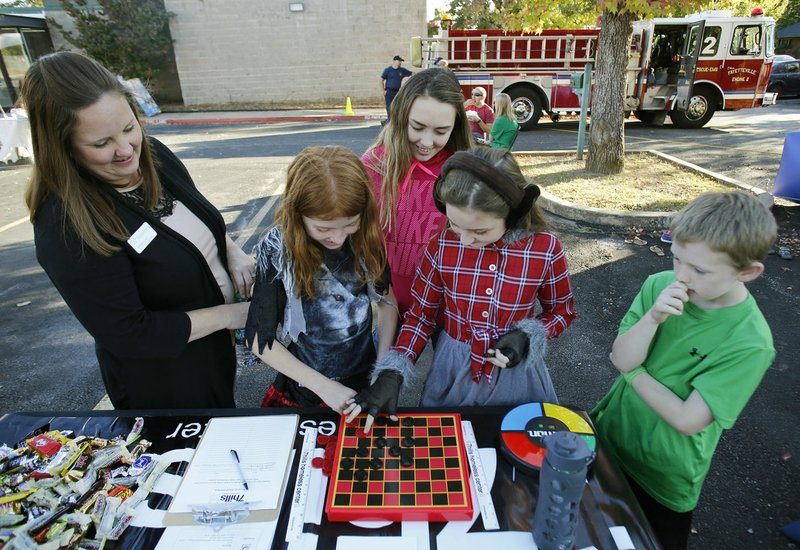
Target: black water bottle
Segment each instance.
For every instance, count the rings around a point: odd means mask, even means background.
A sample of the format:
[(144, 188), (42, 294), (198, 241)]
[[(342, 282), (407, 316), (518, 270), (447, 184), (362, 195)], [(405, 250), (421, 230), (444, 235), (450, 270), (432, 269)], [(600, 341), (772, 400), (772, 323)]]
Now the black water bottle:
[(533, 539), (540, 550), (571, 550), (574, 546), (575, 533), (579, 516), (579, 507), (585, 484), (588, 466), (595, 457), (582, 437), (571, 432), (559, 431), (543, 437), (543, 442), (546, 448), (546, 453), (540, 472), (539, 493), (534, 515)]

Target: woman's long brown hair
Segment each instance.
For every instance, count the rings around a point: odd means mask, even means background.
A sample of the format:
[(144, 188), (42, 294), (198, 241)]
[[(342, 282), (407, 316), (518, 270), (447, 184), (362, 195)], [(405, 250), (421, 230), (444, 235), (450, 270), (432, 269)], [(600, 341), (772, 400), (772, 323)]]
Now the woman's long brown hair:
[[(115, 212), (113, 200), (104, 187), (105, 183), (81, 170), (72, 155), (72, 135), (78, 112), (94, 104), (105, 94), (118, 94), (126, 99), (133, 113), (138, 117), (136, 103), (114, 75), (91, 58), (72, 52), (59, 52), (39, 58), (28, 70), (21, 84), (21, 100), (27, 112), (31, 128), (34, 158), (33, 175), (25, 193), (25, 200), (29, 210), (31, 222), (35, 222), (42, 202), (50, 194), (56, 196), (63, 204), (67, 220), (83, 243), (98, 254), (107, 256), (121, 249), (119, 243), (130, 236)], [(143, 180), (142, 187), (146, 207), (154, 208), (160, 193), (160, 183), (148, 141), (143, 138), (139, 162)]]
[(348, 237), (354, 256), (354, 270), (365, 284), (374, 284), (380, 277), (386, 265), (386, 253), (370, 178), (359, 158), (351, 150), (338, 146), (309, 147), (300, 152), (288, 168), (286, 189), (281, 204), (275, 214), (275, 221), (282, 229), (287, 250), (294, 267), (295, 292), (299, 297), (313, 298), (315, 294), (314, 275), (321, 267), (323, 260), (322, 251), (308, 235), (302, 220), (303, 216), (323, 220), (330, 220), (360, 216), (360, 225), (358, 231)]

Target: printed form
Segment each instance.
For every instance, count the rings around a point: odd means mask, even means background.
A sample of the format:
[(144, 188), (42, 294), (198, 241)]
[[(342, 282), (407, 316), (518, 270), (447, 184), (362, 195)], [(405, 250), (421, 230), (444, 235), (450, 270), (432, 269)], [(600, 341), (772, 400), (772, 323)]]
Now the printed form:
[[(298, 420), (298, 415), (273, 415), (248, 417), (219, 417), (210, 420), (168, 513), (191, 513), (193, 505), (248, 503), (250, 510), (275, 510), (280, 506), (296, 433)], [(238, 454), (238, 465), (233, 456), (232, 449)]]

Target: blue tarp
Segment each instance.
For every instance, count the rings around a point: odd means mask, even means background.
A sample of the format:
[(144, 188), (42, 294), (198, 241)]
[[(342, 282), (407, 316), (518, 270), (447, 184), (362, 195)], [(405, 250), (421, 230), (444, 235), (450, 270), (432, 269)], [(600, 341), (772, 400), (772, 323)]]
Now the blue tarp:
[(789, 132), (785, 137), (783, 151), (781, 161), (775, 181), (773, 192), (773, 196), (798, 201), (800, 201), (800, 131)]

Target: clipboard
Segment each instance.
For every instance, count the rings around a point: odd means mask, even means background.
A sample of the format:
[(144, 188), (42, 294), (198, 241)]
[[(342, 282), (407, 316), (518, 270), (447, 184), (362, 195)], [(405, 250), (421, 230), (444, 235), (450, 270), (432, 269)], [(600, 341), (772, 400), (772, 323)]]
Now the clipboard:
[[(210, 419), (167, 512), (164, 516), (163, 526), (206, 525), (273, 521), (277, 519), (287, 486), (294, 454), (293, 447), (299, 421), (299, 414), (262, 416), (218, 417)], [(242, 462), (237, 466), (230, 453), (231, 448), (237, 450)], [(240, 466), (250, 489), (244, 490), (242, 477), (239, 473)]]

